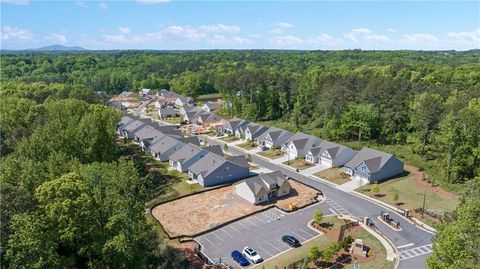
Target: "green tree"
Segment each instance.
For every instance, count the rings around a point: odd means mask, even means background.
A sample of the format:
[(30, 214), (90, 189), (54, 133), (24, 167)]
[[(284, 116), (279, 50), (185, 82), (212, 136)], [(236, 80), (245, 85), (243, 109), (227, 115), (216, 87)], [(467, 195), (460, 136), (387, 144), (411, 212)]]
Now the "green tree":
[(393, 195), (392, 199), (393, 201), (393, 202), (397, 203), (399, 199), (399, 193), (398, 192), (394, 192)]
[(444, 222), (437, 226), (437, 234), (434, 240), (433, 247), (433, 254), (427, 260), (428, 268), (443, 269), (463, 268), (470, 269), (477, 268), (480, 261), (480, 247), (478, 243), (480, 239), (480, 225), (478, 218), (480, 211), (480, 178), (478, 177), (470, 183), (470, 187), (464, 196), (461, 202), (453, 213), (446, 215)]
[(316, 209), (314, 212), (313, 218), (316, 223), (321, 224), (323, 220), (323, 211), (322, 213), (321, 209)]
[(362, 141), (362, 137), (363, 138), (369, 139), (376, 130), (376, 126), (378, 119), (378, 112), (372, 104), (360, 104), (352, 103), (348, 105), (347, 110), (342, 116), (341, 124), (342, 128), (346, 134), (356, 135), (358, 137), (358, 141)]
[(312, 246), (309, 251), (309, 256), (310, 260), (314, 261), (315, 262), (320, 256), (320, 251), (318, 247), (319, 246)]
[(373, 194), (378, 194), (380, 191), (380, 187), (378, 183), (374, 183), (371, 187), (370, 192), (375, 193)]

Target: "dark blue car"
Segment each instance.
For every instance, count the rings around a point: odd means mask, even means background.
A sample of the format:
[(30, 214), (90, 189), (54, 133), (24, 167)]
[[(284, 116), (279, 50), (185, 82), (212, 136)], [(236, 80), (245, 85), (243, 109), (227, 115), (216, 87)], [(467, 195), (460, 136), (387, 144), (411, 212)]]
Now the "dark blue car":
[(248, 260), (244, 257), (242, 253), (237, 250), (234, 250), (231, 254), (232, 259), (236, 262), (241, 266), (248, 266), (250, 264)]

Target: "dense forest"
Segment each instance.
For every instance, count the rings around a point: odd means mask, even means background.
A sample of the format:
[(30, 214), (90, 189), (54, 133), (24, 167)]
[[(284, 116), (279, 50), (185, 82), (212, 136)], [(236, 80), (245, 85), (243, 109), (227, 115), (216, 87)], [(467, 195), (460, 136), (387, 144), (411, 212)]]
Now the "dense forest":
[[(37, 98), (42, 99), (54, 92), (62, 96), (84, 94), (83, 88), (115, 94), (125, 90), (138, 90), (144, 87), (155, 89), (169, 88), (182, 94), (195, 97), (205, 93), (220, 92), (231, 105), (224, 108), (223, 114), (229, 117), (237, 116), (256, 121), (274, 121), (294, 131), (301, 130), (333, 141), (349, 141), (372, 142), (379, 146), (386, 145), (404, 146), (412, 152), (400, 156), (428, 171), (433, 181), (453, 190), (459, 190), (458, 185), (466, 182), (479, 172), (480, 156), (479, 142), (480, 54), (478, 50), (462, 52), (450, 51), (423, 52), (417, 51), (259, 51), (253, 51), (139, 52), (89, 52), (73, 54), (57, 53), (35, 53), (3, 54), (2, 59), (1, 81), (3, 90), (15, 92), (19, 89), (29, 88), (37, 93)], [(7, 151), (16, 138), (9, 137), (7, 130), (5, 141)]]
[(1, 268), (186, 268), (185, 260), (169, 247), (163, 247), (164, 241), (154, 232), (154, 224), (145, 218), (145, 202), (153, 198), (155, 187), (154, 180), (145, 171), (143, 165), (122, 152), (116, 142), (115, 128), (121, 113), (98, 102), (95, 94), (89, 88), (81, 87), (68, 88), (64, 85), (47, 85), (48, 91), (34, 83), (11, 90), (3, 88), (0, 94), (0, 107), (2, 135), (2, 157), (0, 161), (1, 221)]
[[(158, 52), (150, 51), (62, 53), (2, 53), (0, 75), (1, 183), (1, 250), (2, 266), (9, 268), (57, 268), (61, 267), (128, 268), (181, 268), (185, 263), (166, 248), (157, 248), (161, 243), (144, 217), (144, 204), (152, 195), (152, 181), (133, 161), (121, 155), (115, 142), (114, 127), (120, 116), (118, 112), (101, 104), (94, 91), (104, 91), (113, 94), (145, 87), (155, 89), (166, 88), (194, 98), (207, 93), (221, 93), (226, 101), (222, 114), (229, 117), (237, 116), (260, 122), (269, 121), (294, 131), (301, 130), (332, 141), (354, 142), (377, 147), (394, 146), (404, 153), (401, 157), (405, 162), (417, 165), (444, 187), (460, 192), (467, 189), (474, 199), (466, 200), (445, 220), (457, 226), (442, 225), (439, 241), (448, 245), (458, 232), (472, 225), (478, 202), (478, 182), (473, 179), (480, 174), (480, 51), (455, 52), (387, 51), (233, 51)], [(434, 267), (442, 268), (443, 256), (435, 256), (428, 262)], [(473, 236), (478, 236), (478, 230), (472, 229)]]

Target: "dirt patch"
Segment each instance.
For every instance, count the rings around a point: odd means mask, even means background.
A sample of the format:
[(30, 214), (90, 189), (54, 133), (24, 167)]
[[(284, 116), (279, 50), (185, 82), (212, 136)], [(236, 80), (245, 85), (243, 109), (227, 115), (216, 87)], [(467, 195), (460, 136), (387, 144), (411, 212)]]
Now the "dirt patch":
[(414, 177), (416, 183), (431, 191), (451, 199), (457, 199), (460, 197), (459, 196), (453, 193), (451, 193), (438, 186), (434, 187), (425, 180), (426, 177), (424, 172), (419, 170), (417, 167), (407, 164), (404, 165), (404, 170), (411, 173)]
[(290, 203), (295, 203), (297, 207), (302, 207), (315, 202), (318, 194), (316, 190), (294, 181), (290, 181), (292, 188), (291, 194), (284, 198), (277, 200), (276, 203), (270, 203), (258, 205), (254, 205), (235, 194), (233, 186), (228, 186), (189, 196), (163, 204), (157, 206), (152, 209), (153, 216), (159, 221), (170, 236), (193, 235), (215, 227), (224, 223), (258, 211), (270, 206), (275, 205), (284, 210), (289, 210)]
[(289, 180), (292, 188), (290, 195), (287, 197), (280, 199), (276, 202), (276, 206), (284, 210), (289, 211), (290, 209), (289, 204), (293, 203), (299, 208), (306, 206), (315, 202), (318, 195), (318, 191), (314, 189), (302, 184), (292, 180)]

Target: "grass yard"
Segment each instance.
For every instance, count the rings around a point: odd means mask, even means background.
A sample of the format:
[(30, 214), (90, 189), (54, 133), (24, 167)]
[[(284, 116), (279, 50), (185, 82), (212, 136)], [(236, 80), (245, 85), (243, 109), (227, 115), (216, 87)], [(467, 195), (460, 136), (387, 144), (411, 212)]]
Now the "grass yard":
[[(362, 229), (356, 233), (355, 238), (362, 239), (364, 243), (369, 247), (375, 251), (375, 255), (373, 259), (369, 261), (360, 264), (361, 268), (378, 269), (387, 269), (394, 268), (395, 263), (386, 260), (386, 251), (382, 244), (373, 235)], [(344, 268), (352, 269), (354, 264), (350, 264), (345, 266)]]
[(228, 136), (226, 137), (220, 138), (220, 140), (221, 140), (228, 143), (233, 142), (239, 140), (237, 137), (233, 136)]
[(356, 190), (360, 192), (393, 205), (396, 203), (393, 201), (394, 193), (398, 193), (399, 198), (397, 202), (401, 208), (407, 208), (412, 210), (416, 208), (422, 208), (423, 196), (417, 193), (426, 193), (426, 209), (432, 209), (440, 213), (451, 211), (455, 208), (459, 201), (455, 198), (445, 196), (435, 192), (430, 189), (420, 185), (414, 179), (413, 175), (409, 174), (408, 175), (396, 178), (379, 183), (380, 190), (377, 196), (369, 191), (371, 186), (371, 185), (362, 186)]
[(168, 118), (164, 119), (160, 119), (161, 121), (166, 122), (172, 124), (179, 124), (182, 119), (183, 118), (179, 116), (179, 117)]
[(279, 268), (284, 268), (284, 267), (308, 257), (309, 251), (313, 246), (317, 246), (321, 250), (322, 250), (329, 246), (333, 241), (327, 236), (324, 234), (307, 242), (298, 248), (293, 248), (286, 252), (280, 255), (261, 264), (255, 266), (252, 268), (262, 268), (264, 265), (264, 268), (276, 268), (275, 265)]
[(252, 142), (246, 142), (238, 145), (237, 146), (242, 148), (246, 150), (251, 150), (256, 148), (258, 146)]
[(342, 176), (343, 170), (344, 169), (338, 168), (329, 168), (331, 169), (324, 170), (314, 174), (316, 176), (329, 181), (336, 184), (340, 185), (350, 181), (349, 177)]
[(303, 170), (309, 168), (313, 166), (314, 165), (307, 162), (302, 158), (298, 158), (293, 160), (291, 160), (283, 163), (290, 166), (296, 169)]
[(276, 159), (282, 157), (285, 153), (278, 149), (270, 149), (272, 150), (268, 150), (260, 152), (258, 154), (267, 158), (272, 159)]

